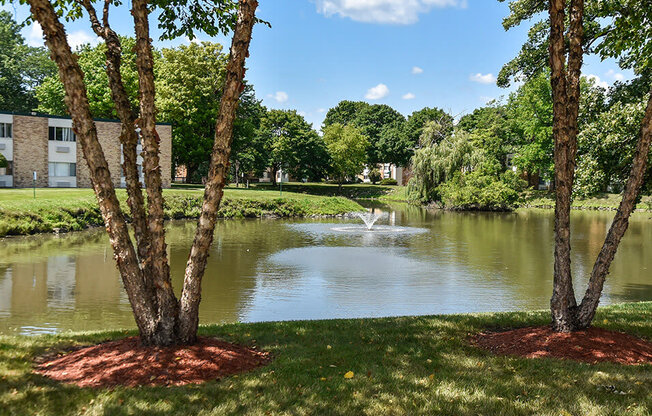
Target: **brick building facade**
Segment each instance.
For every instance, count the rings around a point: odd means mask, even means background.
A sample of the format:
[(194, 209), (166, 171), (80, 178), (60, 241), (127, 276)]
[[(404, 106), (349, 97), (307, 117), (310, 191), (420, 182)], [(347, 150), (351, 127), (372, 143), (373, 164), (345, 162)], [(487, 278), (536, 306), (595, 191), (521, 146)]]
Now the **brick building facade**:
[[(0, 152), (8, 162), (7, 167), (0, 167), (0, 187), (13, 187), (18, 188), (33, 187), (34, 172), (36, 172), (36, 187), (72, 187), (87, 188), (91, 186), (89, 171), (81, 149), (72, 130), (72, 122), (70, 118), (42, 115), (25, 115), (0, 112)], [(125, 187), (121, 164), (123, 160), (122, 149), (119, 139), (121, 125), (119, 121), (103, 120), (96, 120), (98, 138), (103, 149), (115, 187)], [(157, 124), (157, 131), (160, 137), (160, 159), (163, 187), (169, 187), (171, 182), (171, 139), (172, 127), (168, 124)], [(139, 165), (143, 162), (139, 155), (138, 161)]]

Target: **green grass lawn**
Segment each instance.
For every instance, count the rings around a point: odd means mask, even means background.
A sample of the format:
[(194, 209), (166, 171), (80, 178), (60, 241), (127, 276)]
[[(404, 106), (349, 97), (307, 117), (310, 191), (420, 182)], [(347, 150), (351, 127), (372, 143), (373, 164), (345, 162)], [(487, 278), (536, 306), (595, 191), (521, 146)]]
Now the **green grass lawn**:
[[(47, 188), (36, 190), (35, 200), (31, 189), (0, 189), (0, 236), (31, 234), (42, 232), (51, 232), (56, 229), (77, 231), (89, 227), (103, 224), (93, 191), (89, 189), (56, 189)], [(319, 196), (288, 192), (283, 193), (260, 190), (228, 188), (218, 214), (222, 218), (262, 217), (266, 216), (289, 217), (329, 216), (363, 209), (360, 205), (346, 198)], [(189, 189), (172, 189), (164, 190), (166, 217), (172, 219), (195, 218), (199, 216), (204, 189)], [(129, 212), (126, 203), (126, 191), (118, 188), (117, 192), (125, 213)]]
[[(44, 352), (89, 344), (134, 334), (128, 331), (33, 337), (0, 337), (0, 415), (161, 415), (165, 414), (204, 415), (246, 414), (251, 415), (434, 415), (650, 415), (652, 410), (652, 365), (628, 366), (604, 363), (593, 365), (554, 359), (528, 359), (495, 356), (469, 345), (468, 336), (482, 330), (547, 324), (549, 317), (546, 312), (510, 313), (347, 320), (281, 322), (208, 326), (201, 327), (201, 334), (267, 350), (276, 357), (271, 364), (249, 373), (203, 384), (178, 387), (154, 387), (103, 389), (84, 389), (58, 383), (31, 373), (33, 359)], [(652, 302), (601, 307), (596, 320), (599, 326), (652, 339)], [(343, 378), (347, 371), (354, 371), (353, 379)]]

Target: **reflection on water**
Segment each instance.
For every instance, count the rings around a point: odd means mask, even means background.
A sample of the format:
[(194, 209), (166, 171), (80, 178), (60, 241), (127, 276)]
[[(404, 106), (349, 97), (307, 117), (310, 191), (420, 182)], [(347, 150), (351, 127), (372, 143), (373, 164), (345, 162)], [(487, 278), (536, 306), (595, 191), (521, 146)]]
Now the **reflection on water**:
[[(204, 282), (200, 318), (203, 323), (222, 322), (425, 314), (547, 308), (551, 292), (553, 233), (553, 213), (534, 210), (508, 214), (486, 213), (452, 213), (428, 211), (415, 207), (393, 205), (375, 207), (391, 214), (378, 225), (400, 227), (411, 232), (381, 233), (338, 232), (332, 228), (350, 228), (356, 221), (335, 221), (227, 220), (219, 223)], [(88, 330), (134, 327), (129, 304), (114, 264), (104, 230), (95, 230), (61, 236), (40, 236), (0, 240), (0, 333), (39, 334), (70, 330)], [(633, 219), (617, 255), (605, 288), (604, 303), (652, 299), (652, 257), (644, 254), (652, 245), (652, 222), (647, 214), (637, 214)], [(580, 294), (614, 214), (594, 212), (574, 212), (572, 217), (573, 237), (573, 267)], [(169, 252), (175, 288), (179, 291), (195, 224), (191, 222), (173, 222), (168, 227)]]

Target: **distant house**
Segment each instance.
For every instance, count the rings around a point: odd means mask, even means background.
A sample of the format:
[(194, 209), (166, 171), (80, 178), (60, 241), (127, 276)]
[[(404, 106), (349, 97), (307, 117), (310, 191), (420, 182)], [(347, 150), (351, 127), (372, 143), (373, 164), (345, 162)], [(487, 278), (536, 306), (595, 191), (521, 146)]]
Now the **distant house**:
[[(0, 112), (0, 152), (8, 161), (8, 167), (0, 170), (0, 187), (9, 187), (22, 188), (35, 186), (40, 187), (65, 188), (88, 188), (92, 186), (88, 167), (83, 157), (81, 146), (77, 146), (77, 138), (72, 128), (72, 120), (68, 117), (63, 117), (39, 114), (21, 114)], [(121, 122), (114, 120), (96, 120), (98, 139), (104, 152), (115, 187), (125, 187), (125, 180), (121, 165), (123, 161), (122, 146), (119, 140), (121, 129)], [(157, 131), (160, 137), (160, 159), (163, 187), (169, 187), (171, 174), (171, 124), (157, 124)], [(137, 162), (142, 181), (142, 159), (139, 155)], [(143, 152), (140, 144), (137, 152)]]
[(381, 174), (381, 179), (395, 179), (399, 185), (406, 185), (408, 179), (405, 173), (406, 168), (396, 166), (390, 163), (380, 163), (380, 164), (369, 166), (365, 166), (365, 167), (361, 175), (357, 176), (365, 183), (370, 183), (369, 174), (373, 169), (378, 169)]

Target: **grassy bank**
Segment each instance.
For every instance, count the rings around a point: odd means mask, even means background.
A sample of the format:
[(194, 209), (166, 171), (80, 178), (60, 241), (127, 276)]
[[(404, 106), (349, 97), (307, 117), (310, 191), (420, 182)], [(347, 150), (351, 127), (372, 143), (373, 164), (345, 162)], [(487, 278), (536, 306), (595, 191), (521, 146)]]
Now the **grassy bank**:
[[(22, 235), (49, 232), (59, 229), (63, 231), (75, 231), (103, 224), (93, 191), (89, 189), (37, 189), (35, 200), (30, 189), (0, 190), (0, 237), (8, 235)], [(227, 189), (218, 214), (220, 218), (249, 218), (270, 216), (288, 217), (332, 216), (362, 209), (357, 203), (342, 197), (327, 197), (285, 192), (280, 196), (278, 192), (273, 192), (239, 189)], [(164, 191), (166, 218), (173, 219), (195, 218), (199, 216), (204, 189), (172, 189)], [(117, 191), (125, 213), (129, 213), (126, 203), (126, 192), (121, 189)]]
[[(575, 198), (572, 204), (572, 209), (597, 210), (616, 211), (622, 198), (621, 194), (602, 194), (602, 195), (590, 198)], [(554, 193), (546, 191), (530, 191), (524, 195), (523, 207), (532, 208), (554, 209), (555, 201)], [(652, 196), (643, 196), (637, 206), (637, 210), (644, 211), (652, 211)]]
[[(512, 313), (374, 319), (238, 324), (202, 327), (202, 334), (270, 351), (276, 357), (270, 365), (250, 373), (200, 385), (168, 388), (156, 387), (105, 389), (82, 389), (57, 383), (31, 373), (32, 359), (45, 352), (127, 336), (127, 331), (36, 337), (0, 337), (0, 414), (65, 415), (69, 414), (104, 415), (144, 414), (221, 415), (239, 414), (256, 415), (303, 414), (336, 415), (401, 415), (405, 414), (480, 415), (649, 415), (652, 408), (652, 366), (624, 366), (606, 363), (593, 365), (553, 359), (527, 359), (495, 356), (468, 345), (468, 336), (484, 329), (540, 325), (549, 322), (545, 312)], [(652, 302), (614, 306), (600, 309), (596, 321), (600, 326), (652, 339)], [(343, 378), (348, 371), (355, 372), (352, 379)]]

